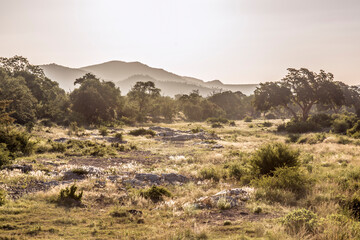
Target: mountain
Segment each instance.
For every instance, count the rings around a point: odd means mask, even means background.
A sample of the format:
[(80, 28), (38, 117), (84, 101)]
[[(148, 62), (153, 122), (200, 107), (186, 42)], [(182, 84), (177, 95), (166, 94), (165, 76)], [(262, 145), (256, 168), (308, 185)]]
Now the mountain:
[(62, 88), (66, 91), (72, 91), (74, 88), (74, 80), (82, 76), (87, 73), (87, 72), (80, 69), (71, 68), (59, 65), (52, 63), (53, 64), (43, 65), (39, 66), (44, 70), (45, 75), (52, 80), (53, 80), (58, 82), (60, 87)]
[(100, 78), (107, 81), (112, 81), (120, 87), (122, 94), (126, 94), (137, 81), (154, 81), (157, 87), (161, 89), (163, 95), (171, 96), (188, 93), (194, 90), (198, 89), (201, 95), (206, 96), (213, 92), (224, 91), (228, 90), (235, 91), (240, 91), (247, 95), (252, 94), (258, 84), (224, 84), (219, 80), (215, 80), (207, 82), (196, 78), (178, 75), (159, 68), (153, 68), (139, 62), (108, 61), (104, 63), (78, 68), (71, 68), (55, 64), (41, 65), (46, 75), (51, 79), (59, 82), (60, 87), (64, 88), (66, 91), (70, 91), (74, 89), (73, 83), (75, 79), (80, 77), (89, 72), (94, 74)]

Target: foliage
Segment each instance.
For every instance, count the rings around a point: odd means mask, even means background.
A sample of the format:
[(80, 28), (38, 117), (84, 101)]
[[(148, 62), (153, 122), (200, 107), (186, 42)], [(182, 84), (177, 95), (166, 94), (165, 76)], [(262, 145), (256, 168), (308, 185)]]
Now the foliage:
[(57, 200), (58, 204), (62, 205), (71, 206), (75, 205), (79, 205), (81, 204), (81, 200), (83, 195), (83, 191), (77, 194), (76, 192), (78, 188), (76, 188), (78, 187), (74, 184), (70, 186), (70, 188), (68, 187), (61, 189)]
[(4, 165), (6, 165), (10, 163), (11, 162), (10, 153), (5, 143), (0, 143), (0, 167)]
[(344, 97), (342, 92), (340, 86), (333, 81), (333, 75), (322, 70), (318, 74), (305, 68), (297, 69), (289, 68), (288, 73), (280, 82), (271, 82), (261, 83), (254, 93), (254, 107), (258, 110), (264, 112), (268, 111), (272, 109), (281, 108), (285, 109), (291, 113), (295, 120), (299, 120), (298, 112), (299, 110), (302, 121), (306, 121), (313, 106), (317, 104), (329, 105), (334, 107), (341, 106), (344, 102)]
[(229, 121), (228, 119), (220, 117), (211, 117), (206, 120), (207, 122), (212, 124), (217, 123), (227, 124)]
[(294, 210), (288, 214), (283, 218), (282, 222), (286, 229), (290, 234), (296, 234), (300, 232), (301, 230), (305, 230), (308, 233), (314, 233), (318, 224), (318, 222), (317, 215), (311, 211), (306, 209), (298, 209)]
[(248, 116), (247, 115), (244, 119), (243, 118), (244, 122), (252, 122), (252, 118)]
[(2, 156), (4, 156), (8, 155), (10, 159), (14, 159), (17, 157), (31, 155), (34, 150), (35, 142), (34, 142), (30, 140), (31, 136), (28, 133), (20, 131), (14, 128), (8, 128), (0, 127), (0, 137), (1, 151), (4, 155)]
[(160, 97), (160, 89), (155, 87), (155, 86), (154, 82), (150, 81), (146, 82), (136, 82), (136, 83), (132, 88), (127, 95), (130, 101), (134, 102), (137, 109), (137, 120), (140, 121), (144, 121), (147, 115), (151, 110), (150, 108), (153, 104), (152, 105), (153, 102), (156, 98)]
[(289, 167), (294, 167), (299, 165), (299, 151), (291, 149), (290, 147), (282, 143), (274, 143), (270, 144), (266, 144), (256, 151), (250, 160), (250, 164), (254, 173), (261, 175), (272, 175), (276, 168)]
[(265, 189), (265, 192), (269, 190), (271, 191), (279, 189), (280, 190), (284, 190), (293, 193), (297, 200), (303, 197), (304, 197), (309, 190), (311, 185), (311, 180), (307, 176), (307, 175), (302, 172), (296, 167), (285, 167), (283, 168), (278, 168), (273, 172), (273, 176), (265, 175), (258, 179), (252, 180), (254, 185), (259, 188)]
[(164, 187), (160, 186), (154, 186), (154, 184), (151, 188), (144, 190), (141, 191), (140, 194), (143, 197), (147, 199), (149, 199), (155, 203), (159, 202), (164, 200), (164, 197), (170, 197), (172, 196), (171, 192)]
[(116, 133), (114, 137), (115, 137), (116, 141), (121, 142), (123, 141), (123, 134), (121, 133)]
[(119, 112), (122, 105), (122, 101), (119, 88), (117, 88), (113, 82), (100, 81), (97, 77), (91, 74), (87, 74), (84, 76), (76, 80), (74, 84), (80, 84), (80, 88), (76, 89), (70, 94), (70, 98), (72, 103), (72, 110), (80, 115), (83, 122), (89, 124), (94, 123), (98, 124), (104, 122), (110, 122), (115, 120)]
[(6, 202), (6, 195), (7, 195), (5, 190), (1, 189), (0, 190), (0, 206), (4, 205)]
[(213, 166), (209, 167), (205, 167), (200, 170), (199, 174), (200, 178), (205, 179), (212, 180), (216, 182), (217, 182), (221, 179), (223, 175), (221, 169), (214, 167), (216, 166)]
[(354, 125), (352, 128), (348, 129), (346, 133), (347, 133), (347, 135), (352, 137), (355, 138), (360, 138), (360, 120), (358, 120)]
[(106, 127), (104, 126), (103, 126), (99, 128), (99, 131), (100, 135), (105, 136), (109, 135), (108, 134), (108, 131)]
[(277, 130), (280, 131), (285, 131), (289, 133), (304, 133), (308, 132), (319, 131), (320, 129), (319, 125), (311, 121), (297, 121), (293, 120), (289, 122), (288, 122), (285, 124), (283, 124), (279, 125)]
[(156, 132), (152, 131), (154, 130), (149, 129), (139, 128), (140, 129), (135, 129), (130, 131), (129, 134), (135, 136), (140, 136), (149, 135), (153, 137), (156, 136)]
[(210, 126), (213, 128), (221, 128), (224, 126), (220, 123), (214, 123)]

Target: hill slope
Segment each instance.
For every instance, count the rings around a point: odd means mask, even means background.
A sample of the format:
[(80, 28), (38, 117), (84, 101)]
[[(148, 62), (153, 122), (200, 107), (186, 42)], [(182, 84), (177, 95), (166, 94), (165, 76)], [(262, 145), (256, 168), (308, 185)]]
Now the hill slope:
[(177, 94), (189, 93), (193, 90), (198, 89), (203, 96), (205, 96), (214, 91), (224, 91), (228, 90), (235, 91), (240, 91), (247, 95), (252, 94), (258, 84), (223, 84), (221, 81), (217, 80), (206, 82), (202, 80), (190, 77), (180, 76), (162, 69), (157, 68), (153, 68), (139, 62), (110, 61), (104, 63), (78, 68), (70, 68), (54, 64), (45, 65), (41, 65), (46, 75), (51, 79), (59, 82), (60, 87), (64, 88), (66, 91), (70, 91), (74, 89), (73, 83), (75, 79), (84, 75), (85, 73), (90, 72), (102, 79), (108, 81), (112, 81), (120, 87), (122, 94), (126, 94), (137, 81), (147, 81), (150, 79), (155, 82), (157, 87), (161, 89), (163, 95), (173, 96)]

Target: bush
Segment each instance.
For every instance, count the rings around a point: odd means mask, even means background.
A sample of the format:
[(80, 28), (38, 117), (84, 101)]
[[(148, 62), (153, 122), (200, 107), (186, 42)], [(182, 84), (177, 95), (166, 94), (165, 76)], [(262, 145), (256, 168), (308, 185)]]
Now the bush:
[(108, 131), (106, 127), (105, 126), (100, 128), (99, 129), (99, 134), (103, 136), (107, 136), (108, 135)]
[(248, 169), (245, 168), (245, 167), (238, 163), (232, 163), (227, 166), (225, 166), (228, 170), (228, 176), (231, 178), (238, 180), (238, 181), (242, 179), (243, 177), (248, 175), (249, 174)]
[(51, 143), (51, 147), (50, 151), (53, 152), (58, 152), (62, 153), (66, 151), (66, 145), (64, 143), (52, 142)]
[(288, 137), (289, 138), (285, 141), (287, 142), (296, 143), (299, 139), (301, 135), (299, 134), (289, 134)]
[(270, 120), (271, 119), (277, 119), (277, 118), (273, 113), (269, 113), (265, 115), (265, 118)]
[(149, 199), (155, 203), (165, 200), (163, 198), (164, 196), (169, 197), (173, 196), (172, 195), (171, 192), (164, 187), (160, 186), (152, 186), (152, 187), (146, 190), (142, 190), (140, 193), (141, 196), (147, 199)]
[(236, 125), (235, 121), (230, 121), (229, 124), (231, 126), (236, 126)]
[(246, 116), (246, 118), (245, 116), (243, 120), (245, 121), (243, 122), (252, 122), (253, 118), (252, 120), (252, 117)]
[(130, 135), (137, 136), (149, 135), (153, 137), (156, 136), (156, 132), (152, 131), (154, 130), (149, 129), (139, 128), (140, 129), (136, 129), (129, 132)]
[(273, 124), (271, 122), (265, 121), (264, 122), (260, 124), (260, 126), (265, 127), (271, 127)]
[[(30, 140), (31, 136), (26, 132), (22, 132), (18, 130), (14, 129), (12, 129), (0, 128), (0, 145), (2, 142), (2, 147), (1, 147), (4, 157), (9, 151), (9, 158), (12, 159), (16, 159), (14, 158), (26, 155), (25, 156), (31, 155), (33, 152), (35, 147), (35, 143)], [(6, 148), (8, 150), (5, 150), (5, 146)]]
[(290, 234), (296, 234), (300, 232), (301, 230), (305, 230), (308, 233), (314, 233), (316, 228), (318, 224), (318, 222), (316, 214), (306, 209), (296, 209), (288, 214), (283, 218), (282, 222), (286, 229)]
[(317, 134), (312, 134), (300, 137), (297, 142), (297, 143), (304, 144), (304, 143), (311, 144), (315, 144), (323, 142), (326, 138), (326, 137), (325, 133), (315, 133)]
[(78, 187), (74, 184), (69, 187), (64, 188), (66, 189), (61, 189), (57, 200), (58, 204), (63, 205), (70, 206), (75, 205), (79, 205), (81, 204), (81, 200), (83, 195), (83, 191), (79, 192), (81, 193), (76, 194), (77, 188)]
[(309, 132), (318, 131), (321, 129), (319, 125), (314, 122), (310, 121), (291, 121), (287, 123), (279, 125), (277, 130), (280, 131), (286, 131), (290, 133), (304, 133)]
[(217, 182), (221, 179), (222, 175), (219, 169), (217, 169), (214, 167), (206, 167), (202, 169), (201, 169), (199, 174), (200, 176), (200, 178), (205, 179), (212, 180), (216, 182)]
[(311, 185), (311, 180), (302, 172), (296, 167), (286, 167), (284, 168), (278, 168), (273, 172), (274, 176), (265, 175), (259, 179), (255, 179), (252, 183), (259, 188), (265, 189), (265, 191), (268, 190), (280, 189), (294, 193), (296, 199), (301, 199), (299, 198), (304, 197), (309, 190)]
[(349, 212), (349, 214), (357, 220), (360, 220), (360, 197), (358, 194), (354, 194), (351, 198), (347, 199), (342, 199), (340, 200), (340, 204), (345, 210)]
[(228, 119), (220, 117), (210, 117), (212, 118), (208, 118), (206, 121), (209, 123), (213, 123), (211, 124), (216, 123), (221, 123), (226, 124), (230, 121)]
[(310, 122), (312, 122), (324, 128), (329, 127), (332, 125), (333, 121), (332, 117), (329, 115), (324, 113), (321, 113), (313, 115), (307, 120)]
[(195, 128), (191, 129), (191, 132), (194, 133), (198, 133), (202, 131), (204, 131), (198, 126)]
[(352, 128), (348, 129), (346, 133), (347, 133), (348, 136), (355, 138), (360, 138), (360, 120), (358, 120), (354, 125)]
[(5, 190), (1, 189), (0, 190), (0, 206), (4, 205), (6, 202), (6, 195), (7, 195)]
[(273, 171), (277, 168), (288, 167), (294, 167), (299, 165), (299, 150), (293, 150), (286, 145), (282, 143), (274, 143), (272, 144), (268, 144), (264, 146), (257, 150), (250, 160), (250, 165), (252, 166), (253, 172), (260, 175), (264, 175), (268, 174), (273, 175)]
[(217, 122), (218, 123), (214, 123), (210, 126), (213, 128), (222, 128), (223, 126), (221, 123)]
[(123, 137), (122, 133), (116, 133), (115, 136), (116, 141), (121, 142), (123, 141)]
[(11, 162), (10, 153), (8, 149), (7, 148), (5, 143), (0, 143), (0, 167), (4, 165), (6, 165), (10, 163)]

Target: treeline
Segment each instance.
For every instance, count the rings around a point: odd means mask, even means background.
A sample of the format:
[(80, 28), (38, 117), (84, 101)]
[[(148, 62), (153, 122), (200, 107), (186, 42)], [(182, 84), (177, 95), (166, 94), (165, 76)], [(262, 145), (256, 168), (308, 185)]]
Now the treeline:
[(82, 77), (74, 80), (74, 84), (78, 86), (73, 92), (67, 93), (55, 82), (46, 77), (42, 69), (29, 63), (26, 58), (17, 56), (10, 58), (0, 58), (0, 100), (8, 101), (7, 110), (16, 123), (30, 126), (40, 120), (44, 125), (55, 123), (61, 125), (68, 125), (72, 122), (76, 122), (80, 125), (97, 125), (119, 123), (130, 124), (149, 121), (156, 122), (171, 122), (176, 118), (188, 121), (203, 121), (209, 118), (226, 118), (230, 120), (238, 120), (247, 117), (256, 118), (262, 116), (266, 118), (291, 118), (296, 122), (307, 122), (310, 116), (319, 113), (328, 114), (344, 112), (351, 112), (360, 115), (360, 91), (358, 87), (347, 85), (341, 82), (334, 81), (332, 74), (322, 71), (316, 73), (304, 68), (298, 69), (288, 69), (289, 73), (280, 81), (261, 83), (252, 96), (247, 96), (240, 92), (227, 91), (214, 93), (206, 97), (201, 96), (197, 90), (188, 94), (178, 95), (173, 98), (161, 95), (161, 90), (152, 82), (137, 82), (125, 96), (121, 96), (121, 91), (113, 82), (103, 81), (91, 73), (87, 73)]
[(155, 122), (164, 121), (171, 122), (177, 117), (190, 121), (203, 121), (211, 117), (224, 117), (230, 119), (241, 119), (248, 115), (255, 117), (260, 115), (252, 106), (252, 96), (247, 96), (239, 92), (230, 91), (215, 93), (208, 97), (202, 97), (197, 90), (190, 93), (172, 98), (161, 95), (161, 90), (152, 82), (137, 82), (126, 96), (122, 96), (119, 88), (112, 82), (104, 81), (89, 72), (82, 77), (74, 80), (74, 84), (78, 86), (73, 92), (67, 93), (55, 82), (46, 77), (40, 67), (32, 65), (24, 57), (16, 56), (12, 58), (0, 58), (0, 100), (9, 101), (7, 110), (17, 123), (25, 125), (31, 125), (39, 120), (44, 124), (50, 124), (69, 125), (72, 121), (82, 125), (120, 123), (131, 124), (137, 122), (151, 121)]

